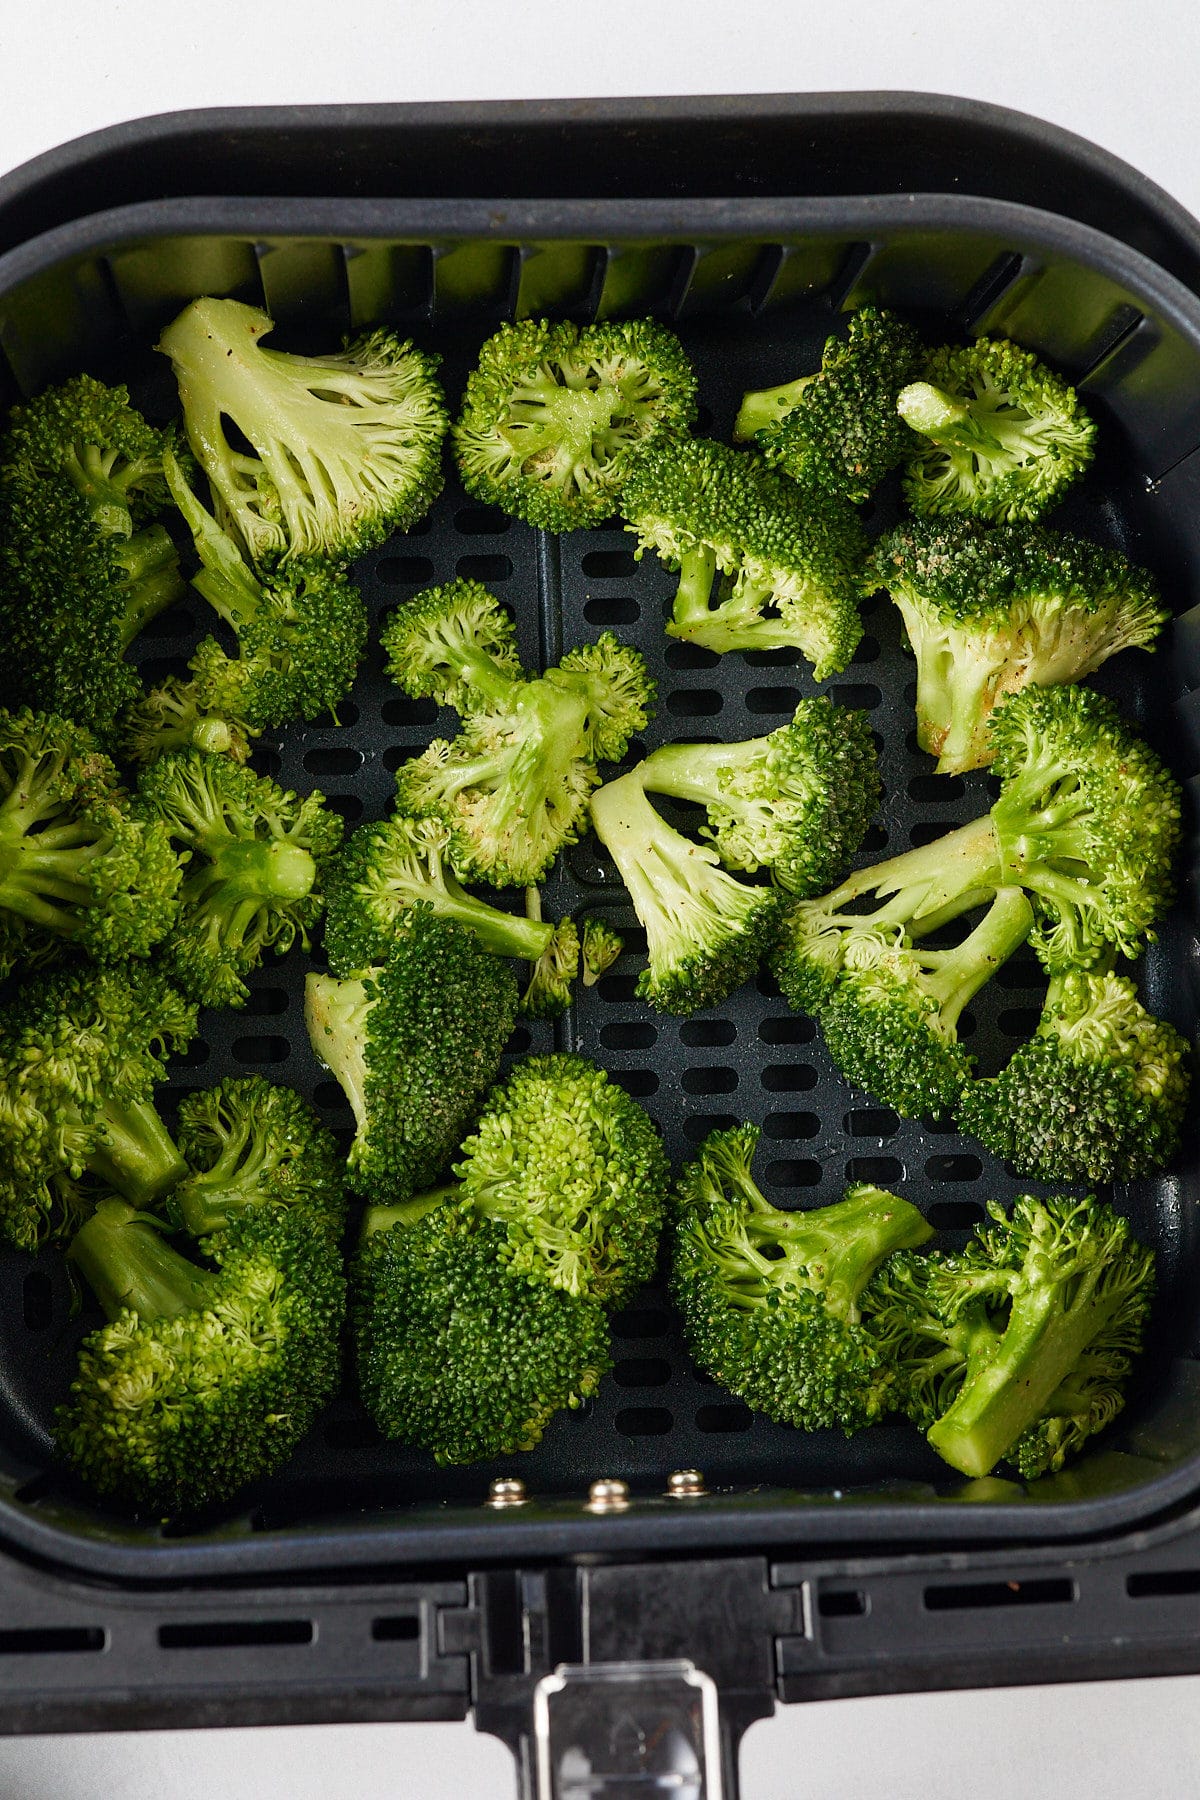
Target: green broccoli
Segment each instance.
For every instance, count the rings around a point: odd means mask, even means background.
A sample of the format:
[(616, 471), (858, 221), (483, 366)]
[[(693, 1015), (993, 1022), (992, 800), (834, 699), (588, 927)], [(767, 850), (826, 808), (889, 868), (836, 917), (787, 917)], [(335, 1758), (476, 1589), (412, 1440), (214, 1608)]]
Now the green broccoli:
[(340, 1244), (346, 1214), (345, 1167), (336, 1140), (308, 1102), (290, 1088), (256, 1077), (232, 1078), (182, 1099), (176, 1141), (190, 1171), (168, 1197), (169, 1214), (196, 1240), (206, 1239), (257, 1208), (289, 1208), (312, 1228)]
[(698, 1364), (758, 1412), (807, 1430), (837, 1427), (849, 1435), (890, 1410), (894, 1377), (860, 1316), (860, 1298), (880, 1263), (894, 1252), (924, 1243), (933, 1233), (916, 1208), (882, 1189), (862, 1184), (850, 1187), (840, 1202), (808, 1211), (786, 1211), (769, 1204), (752, 1178), (751, 1167), (760, 1132), (752, 1124), (712, 1133), (681, 1175), (676, 1193), (673, 1291), (683, 1316), (686, 1341)]
[(930, 1444), (953, 1468), (974, 1479), (988, 1475), (999, 1463), (1011, 1462), (1027, 1480), (1058, 1469), (1121, 1410), (1132, 1361), (1140, 1349), (1154, 1288), (1154, 1254), (1131, 1239), (1128, 1221), (1093, 1198), (1025, 1196), (1016, 1199), (1009, 1219), (995, 1202), (989, 1203), (990, 1224), (979, 1228), (962, 1254), (887, 1265), (862, 1302), (880, 1354), (896, 1371), (896, 1397), (925, 1430)]
[[(681, 575), (667, 634), (715, 651), (800, 648), (818, 681), (847, 667), (863, 632), (858, 607), (861, 567), (868, 548), (859, 521), (847, 503), (824, 494), (802, 503), (793, 484), (751, 456), (715, 442), (678, 438), (655, 443), (639, 459), (622, 498), (622, 516), (638, 540), (638, 556), (650, 549)], [(727, 576), (725, 596), (719, 582), (714, 606), (714, 579)]]
[(776, 883), (794, 894), (818, 894), (840, 875), (861, 842), (881, 794), (878, 764), (868, 714), (839, 707), (826, 697), (801, 699), (790, 723), (763, 737), (732, 744), (673, 744), (653, 752), (638, 768), (645, 789), (701, 804), (707, 810), (709, 835), (725, 867), (753, 872), (762, 866), (771, 869)]
[(14, 409), (0, 449), (0, 617), (5, 695), (12, 701), (68, 716), (112, 744), (119, 714), (140, 695), (140, 683), (125, 653), (148, 621), (186, 593), (172, 539), (156, 518), (170, 504), (162, 467), (167, 440), (131, 407), (127, 391), (81, 375)]
[(606, 1314), (598, 1302), (511, 1274), (503, 1265), (506, 1230), (440, 1193), (413, 1202), (407, 1224), (395, 1207), (366, 1210), (363, 1241), (352, 1273), (352, 1312), (360, 1387), (367, 1407), (383, 1434), (430, 1451), (440, 1464), (466, 1463), (534, 1447), (557, 1410), (577, 1407), (594, 1394), (611, 1361)]
[[(342, 351), (311, 358), (263, 348), (259, 340), (274, 329), (266, 312), (230, 299), (201, 298), (193, 302), (164, 330), (158, 346), (174, 364), (189, 440), (214, 490), (257, 566), (305, 556), (345, 562), (416, 522), (442, 490), (441, 446), (449, 421), (435, 375), (437, 361), (381, 329), (350, 342)], [(247, 453), (230, 439), (231, 425), (252, 448)]]
[(452, 705), (463, 717), (507, 698), (514, 684), (526, 679), (518, 657), (514, 623), (498, 599), (476, 580), (458, 579), (417, 593), (390, 613), (379, 635), (387, 657), (386, 672), (411, 698), (432, 697), (439, 705)]
[(910, 455), (915, 441), (897, 411), (898, 393), (919, 373), (925, 354), (916, 333), (893, 315), (870, 306), (849, 314), (846, 335), (827, 338), (820, 369), (774, 388), (745, 394), (733, 429), (735, 443), (752, 439), (766, 458), (800, 483), (857, 502), (865, 501), (883, 476)]
[(1169, 614), (1149, 573), (1130, 564), (1121, 554), (1067, 534), (1025, 525), (982, 526), (969, 519), (903, 523), (877, 543), (868, 567), (870, 581), (886, 588), (900, 611), (917, 663), (917, 727), (920, 746), (939, 758), (938, 772), (956, 773), (987, 764), (994, 750), (987, 727), (993, 708), (1005, 696), (1028, 686), (1079, 681), (1123, 648), (1151, 647)]
[[(520, 1010), (525, 1017), (536, 1019), (552, 1019), (561, 1016), (571, 1003), (572, 984), (579, 974), (580, 954), (580, 936), (574, 920), (567, 916), (553, 926), (551, 938), (541, 956), (533, 963), (529, 981), (521, 997)], [(536, 888), (529, 888), (526, 895), (538, 896), (528, 907), (529, 917), (536, 922), (541, 922), (540, 894)]]
[(271, 947), (281, 954), (297, 941), (306, 947), (322, 906), (320, 879), (325, 865), (340, 845), (343, 826), (340, 816), (326, 809), (322, 795), (314, 792), (302, 799), (226, 757), (194, 751), (161, 755), (140, 774), (137, 805), (145, 818), (159, 823), (192, 858), (181, 888), (178, 920), (162, 946), (166, 968), (183, 991), (206, 1006), (244, 1006), (250, 994), (244, 979)]
[(612, 966), (624, 951), (624, 942), (620, 935), (604, 921), (593, 916), (583, 918), (580, 934), (581, 972), (583, 987), (592, 987)]
[(685, 1013), (715, 1006), (754, 974), (762, 955), (773, 945), (782, 926), (785, 896), (777, 889), (747, 885), (724, 871), (713, 847), (696, 844), (668, 825), (646, 797), (639, 768), (599, 788), (590, 800), (593, 829), (612, 857), (647, 936), (648, 965), (638, 977), (637, 994), (667, 1011)]
[(1161, 1172), (1177, 1153), (1190, 1084), (1188, 1044), (1172, 1026), (1145, 1011), (1130, 980), (1109, 973), (1075, 972), (1053, 978), (1036, 1034), (1018, 1049), (1000, 1075), (972, 1083), (959, 1098), (958, 1123), (1024, 1176), (1055, 1183), (1102, 1183), (1131, 1180)]
[(506, 962), (487, 953), (468, 929), (418, 903), (395, 933), (386, 959), (342, 981), (312, 971), (306, 982), (306, 1021), (313, 1050), (339, 1082), (354, 1111), (357, 1130), (349, 1155), (349, 1178), (356, 1191), (385, 1200), (402, 1200), (438, 1181), (498, 1070), (500, 1057), (517, 1015), (517, 984)]
[(469, 376), (461, 415), (453, 431), (454, 452), (463, 484), (472, 495), (538, 527), (561, 533), (602, 523), (614, 514), (626, 479), (645, 447), (667, 434), (686, 431), (696, 413), (696, 378), (676, 337), (653, 320), (608, 321), (587, 325), (529, 319), (503, 327), (482, 346), (477, 366)]
[[(207, 639), (191, 662), (192, 679), (169, 676), (125, 710), (122, 717), (119, 743), (120, 755), (135, 766), (149, 763), (164, 752), (196, 750), (205, 753), (228, 755), (241, 764), (249, 759), (254, 732), (240, 715), (241, 699), (236, 661), (226, 656), (213, 639)], [(216, 682), (209, 681), (200, 671), (206, 660), (216, 664)], [(220, 665), (226, 665), (235, 678), (228, 684)]]
[(902, 390), (897, 401), (900, 418), (926, 441), (913, 450), (904, 475), (905, 494), (914, 511), (924, 516), (957, 511), (996, 522), (1039, 518), (1085, 470), (1091, 458), (1096, 428), (1070, 385), (1029, 352), (1008, 341), (981, 338), (971, 347), (947, 346), (931, 352), (921, 378)]
[(7, 917), (0, 971), (5, 974), (24, 958), (23, 945), (44, 933), (78, 946), (92, 958), (104, 960), (146, 956), (170, 929), (178, 908), (181, 870), (162, 825), (139, 818), (112, 765), (89, 732), (56, 715), (0, 711), (0, 916)]

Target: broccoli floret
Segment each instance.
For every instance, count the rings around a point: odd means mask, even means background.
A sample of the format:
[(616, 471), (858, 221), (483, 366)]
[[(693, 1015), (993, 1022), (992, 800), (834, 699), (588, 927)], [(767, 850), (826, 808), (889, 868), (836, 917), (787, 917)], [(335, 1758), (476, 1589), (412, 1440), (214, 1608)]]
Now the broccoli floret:
[(989, 1203), (990, 1224), (980, 1227), (962, 1254), (887, 1269), (863, 1302), (881, 1350), (898, 1370), (898, 1393), (944, 1461), (971, 1478), (986, 1476), (1001, 1462), (1011, 1461), (1027, 1480), (1058, 1469), (1121, 1410), (1132, 1359), (1139, 1352), (1154, 1288), (1154, 1254), (1131, 1239), (1128, 1221), (1093, 1198), (1025, 1196), (1016, 1199), (1009, 1219), (995, 1202)]
[[(140, 766), (167, 752), (197, 750), (206, 753), (228, 755), (241, 764), (248, 760), (254, 733), (244, 718), (238, 716), (240, 696), (232, 690), (224, 707), (208, 683), (195, 674), (191, 680), (170, 675), (125, 711), (121, 724), (120, 753), (125, 760)], [(221, 652), (213, 639), (208, 639), (202, 648), (214, 653), (220, 663), (238, 666)]]
[(101, 961), (146, 956), (170, 929), (178, 908), (181, 869), (163, 826), (138, 817), (114, 767), (89, 732), (58, 716), (0, 710), (0, 909), (13, 920), (5, 941), (5, 974), (20, 958), (23, 938), (50, 932)]
[(837, 979), (819, 1011), (820, 1023), (832, 1060), (851, 1081), (904, 1117), (942, 1115), (952, 1111), (970, 1080), (974, 1061), (957, 1037), (962, 1009), (1028, 937), (1033, 925), (1033, 911), (1020, 888), (1001, 888), (981, 923), (956, 947), (943, 951), (905, 943), (902, 934), (866, 930), (847, 933)]
[[(624, 491), (621, 513), (638, 540), (638, 556), (650, 548), (681, 577), (667, 634), (716, 651), (800, 648), (819, 680), (848, 666), (862, 633), (857, 602), (867, 539), (848, 504), (825, 494), (800, 504), (794, 485), (751, 456), (715, 442), (678, 438), (658, 442), (642, 455)], [(712, 604), (717, 573), (729, 580), (717, 584), (716, 605)]]
[(882, 477), (911, 454), (914, 440), (897, 411), (898, 394), (919, 372), (925, 355), (915, 331), (891, 314), (866, 306), (849, 315), (846, 335), (827, 338), (820, 369), (774, 388), (745, 394), (733, 429), (736, 443), (752, 439), (764, 456), (798, 482), (858, 502), (865, 501)]
[(1123, 648), (1150, 647), (1169, 614), (1149, 573), (1130, 564), (1121, 554), (1067, 534), (1018, 524), (987, 528), (967, 519), (902, 524), (878, 543), (869, 564), (869, 580), (886, 588), (900, 611), (917, 663), (917, 727), (920, 746), (939, 758), (938, 772), (956, 773), (987, 764), (995, 749), (987, 728), (992, 709), (1005, 696), (1028, 686), (1079, 681)]
[(667, 1011), (684, 1013), (715, 1006), (753, 975), (763, 954), (773, 945), (781, 927), (785, 896), (777, 889), (749, 886), (722, 870), (716, 850), (693, 842), (665, 822), (646, 797), (639, 768), (598, 789), (590, 801), (593, 830), (611, 854), (647, 937), (648, 965), (638, 977), (637, 994)]
[(394, 1208), (367, 1211), (362, 1245), (354, 1267), (352, 1310), (360, 1386), (366, 1404), (383, 1435), (425, 1448), (442, 1464), (464, 1463), (534, 1447), (557, 1410), (577, 1407), (594, 1393), (611, 1362), (606, 1314), (598, 1302), (513, 1275), (503, 1266), (506, 1230), (440, 1194), (441, 1204), (414, 1203), (412, 1224), (400, 1221)]
[(110, 1322), (84, 1339), (70, 1398), (57, 1417), (58, 1448), (95, 1493), (158, 1514), (188, 1513), (223, 1499), (281, 1465), (337, 1385), (340, 1372), (339, 1326), (345, 1309), (345, 1284), (337, 1246), (302, 1213), (268, 1202), (247, 1207), (204, 1246), (216, 1267), (206, 1267), (164, 1239), (161, 1222), (115, 1198), (105, 1198), (72, 1241), (70, 1256), (94, 1290)]
[(585, 708), (584, 752), (591, 761), (619, 761), (625, 754), (633, 736), (644, 729), (653, 713), (657, 690), (641, 652), (619, 641), (611, 632), (604, 632), (597, 640), (577, 646), (565, 654), (557, 666), (546, 671), (545, 678), (552, 686), (582, 696)]
[(861, 842), (880, 796), (878, 765), (868, 714), (839, 707), (825, 697), (801, 699), (790, 723), (763, 737), (732, 744), (675, 744), (656, 750), (638, 769), (645, 789), (705, 805), (709, 835), (725, 867), (752, 872), (766, 866), (778, 885), (802, 896), (820, 893), (841, 873)]
[(1061, 497), (1091, 461), (1096, 427), (1082, 407), (1073, 388), (1031, 353), (1008, 341), (981, 338), (971, 347), (943, 347), (931, 353), (921, 378), (902, 391), (898, 400), (899, 415), (926, 443), (915, 449), (905, 471), (904, 490), (912, 509), (921, 516), (959, 511), (987, 521), (1036, 520)]
[(685, 431), (696, 414), (696, 378), (676, 337), (651, 319), (583, 325), (532, 319), (505, 325), (482, 346), (477, 366), (469, 376), (461, 415), (453, 431), (454, 450), (463, 484), (472, 495), (536, 526), (559, 533), (599, 524), (612, 517), (629, 473), (646, 446), (665, 434)]
[[(553, 1019), (565, 1012), (571, 1001), (572, 984), (579, 974), (580, 942), (578, 930), (572, 917), (565, 917), (555, 925), (545, 950), (533, 965), (529, 981), (520, 1001), (520, 1010), (525, 1017), (537, 1019)], [(530, 917), (541, 922), (540, 896), (535, 909), (530, 912)], [(536, 895), (539, 891), (535, 888), (526, 891)]]
[[(261, 347), (260, 339), (274, 329), (268, 314), (234, 300), (205, 298), (192, 302), (163, 333), (158, 346), (174, 364), (189, 439), (200, 463), (257, 565), (295, 556), (347, 561), (414, 523), (430, 506), (442, 487), (440, 449), (449, 421), (435, 375), (437, 361), (383, 329), (356, 339), (340, 351), (310, 358)], [(230, 441), (230, 422), (252, 448), (248, 453)]]
[(1053, 979), (1037, 1030), (1017, 1051), (1000, 1075), (973, 1083), (959, 1099), (958, 1122), (1022, 1175), (1047, 1182), (1102, 1183), (1131, 1180), (1160, 1172), (1175, 1157), (1190, 1085), (1188, 1044), (1172, 1026), (1145, 1011), (1130, 980), (1108, 973), (1074, 972)]
[(389, 819), (360, 827), (330, 864), (325, 877), (326, 911), (324, 946), (332, 973), (343, 978), (383, 959), (413, 905), (422, 903), (473, 931), (482, 947), (493, 954), (537, 962), (550, 946), (556, 932), (553, 924), (505, 912), (466, 892), (449, 868), (450, 829), (441, 818), (397, 812)]
[(933, 1233), (914, 1206), (868, 1184), (850, 1187), (841, 1202), (808, 1211), (784, 1211), (767, 1202), (750, 1171), (760, 1132), (752, 1124), (711, 1133), (695, 1161), (683, 1170), (676, 1193), (673, 1291), (682, 1312), (687, 1343), (698, 1364), (757, 1411), (804, 1429), (839, 1428), (849, 1435), (885, 1413), (892, 1402), (892, 1375), (860, 1317), (859, 1299), (881, 1261), (894, 1252), (924, 1243)]
[(130, 406), (127, 392), (82, 375), (14, 410), (0, 449), (0, 598), (6, 698), (67, 715), (111, 744), (119, 713), (139, 695), (138, 677), (124, 655), (144, 625), (186, 591), (171, 538), (155, 518), (169, 502), (161, 464), (167, 440)]
[(387, 1200), (402, 1200), (439, 1179), (498, 1071), (500, 1057), (517, 1015), (517, 985), (507, 963), (488, 954), (470, 931), (418, 904), (395, 934), (386, 960), (342, 981), (312, 972), (306, 982), (306, 1022), (315, 1054), (335, 1075), (354, 1111), (357, 1130), (349, 1155), (349, 1178), (356, 1191)]
[(244, 979), (270, 948), (281, 954), (298, 941), (305, 947), (322, 908), (320, 881), (325, 864), (340, 845), (343, 823), (316, 791), (302, 799), (222, 755), (171, 752), (156, 759), (139, 777), (138, 805), (146, 818), (159, 822), (191, 858), (180, 892), (179, 918), (161, 948), (168, 971), (184, 992), (207, 1006), (243, 1006), (250, 995)]
[(489, 1097), (474, 1134), (463, 1142), (462, 1159), (454, 1165), (462, 1196), (482, 1216), (505, 1227), (502, 1259), (510, 1272), (618, 1307), (653, 1275), (670, 1175), (659, 1137), (648, 1115), (606, 1072), (578, 1055), (557, 1054), (524, 1059)]
[(194, 1239), (205, 1239), (256, 1208), (286, 1208), (305, 1218), (310, 1228), (340, 1243), (346, 1213), (345, 1166), (335, 1138), (308, 1103), (294, 1090), (259, 1077), (233, 1078), (185, 1097), (180, 1106), (177, 1142), (190, 1171), (169, 1197), (170, 1213)]
[(167, 1050), (184, 1051), (196, 1028), (196, 1010), (156, 970), (140, 965), (54, 970), (24, 983), (0, 1018), (0, 1230), (8, 1240), (26, 1249), (62, 1227), (63, 1193), (58, 1183), (89, 1173), (139, 1206), (152, 1204), (173, 1188), (187, 1170), (153, 1104), (153, 1090), (164, 1073)]
[(620, 935), (601, 919), (590, 916), (583, 918), (580, 936), (581, 974), (584, 987), (592, 987), (613, 965), (624, 951), (624, 941)]
[(458, 579), (416, 594), (391, 613), (379, 636), (387, 657), (386, 672), (411, 698), (431, 697), (440, 705), (451, 705), (464, 716), (506, 697), (515, 683), (525, 679), (517, 652), (514, 622), (495, 596), (476, 580)]

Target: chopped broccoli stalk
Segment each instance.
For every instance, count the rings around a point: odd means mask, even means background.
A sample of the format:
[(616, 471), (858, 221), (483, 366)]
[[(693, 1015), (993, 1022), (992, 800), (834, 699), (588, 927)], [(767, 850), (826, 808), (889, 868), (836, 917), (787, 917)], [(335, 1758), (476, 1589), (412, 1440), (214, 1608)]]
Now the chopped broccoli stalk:
[(924, 516), (958, 511), (989, 521), (1034, 520), (1055, 503), (1090, 463), (1096, 430), (1072, 387), (1030, 353), (1007, 341), (981, 338), (971, 347), (944, 347), (931, 353), (921, 379), (904, 388), (897, 401), (900, 418), (926, 441), (912, 452), (905, 474), (905, 493), (914, 511)]
[[(264, 312), (230, 299), (202, 298), (191, 303), (163, 333), (158, 346), (173, 361), (191, 446), (257, 565), (300, 556), (344, 562), (414, 524), (441, 490), (440, 446), (449, 422), (435, 377), (436, 361), (385, 330), (376, 330), (341, 350), (312, 358), (261, 347), (274, 324)], [(229, 421), (253, 449), (247, 453), (230, 440)]]
[(744, 395), (734, 428), (735, 442), (753, 439), (766, 458), (802, 484), (859, 502), (865, 500), (884, 475), (912, 452), (913, 439), (897, 410), (898, 394), (920, 369), (924, 353), (915, 332), (892, 314), (866, 306), (850, 314), (845, 337), (830, 336), (825, 344), (820, 368), (776, 387)]
[(889, 1410), (893, 1377), (860, 1316), (860, 1300), (878, 1266), (893, 1252), (923, 1244), (933, 1233), (916, 1209), (898, 1197), (868, 1184), (850, 1187), (842, 1201), (809, 1211), (784, 1211), (770, 1204), (752, 1178), (751, 1167), (760, 1132), (754, 1125), (711, 1133), (696, 1160), (682, 1171), (676, 1196), (673, 1290), (683, 1315), (686, 1339), (698, 1363), (754, 1409), (803, 1429), (839, 1428), (849, 1435)]
[(455, 456), (467, 492), (543, 529), (562, 532), (598, 524), (614, 514), (627, 475), (646, 446), (666, 434), (686, 431), (696, 411), (696, 378), (677, 339), (664, 327), (649, 319), (578, 326), (565, 321), (527, 320), (505, 326), (484, 344), (467, 384), (462, 413), (453, 433)]
[(939, 758), (938, 772), (960, 772), (988, 763), (996, 747), (987, 727), (994, 708), (1007, 695), (1029, 686), (1079, 681), (1121, 649), (1152, 646), (1168, 614), (1151, 576), (1116, 552), (1063, 533), (1025, 526), (984, 527), (968, 519), (901, 524), (877, 544), (869, 564), (870, 577), (888, 590), (901, 613), (917, 663), (917, 721), (920, 746)]
[[(847, 667), (862, 634), (857, 601), (866, 541), (854, 511), (838, 497), (822, 494), (799, 506), (794, 485), (750, 456), (714, 442), (675, 437), (652, 445), (640, 458), (625, 488), (621, 513), (638, 540), (638, 555), (650, 549), (682, 576), (667, 634), (718, 651), (799, 648), (813, 665), (816, 680)], [(714, 607), (713, 573), (728, 579), (717, 583)]]
[(1100, 1183), (1132, 1180), (1161, 1172), (1177, 1152), (1190, 1085), (1190, 1046), (1171, 1025), (1152, 1016), (1140, 1003), (1133, 982), (1109, 972), (1073, 972), (1053, 978), (1034, 1038), (1020, 1046), (1000, 1075), (976, 1082), (963, 1092), (957, 1121), (1022, 1175), (1047, 1182)]
[(591, 800), (592, 827), (613, 858), (647, 937), (648, 965), (638, 978), (637, 994), (668, 1011), (683, 1013), (717, 1005), (754, 973), (762, 955), (773, 944), (780, 927), (784, 896), (775, 889), (748, 886), (722, 870), (715, 849), (694, 843), (666, 823), (647, 799), (638, 769), (598, 789)]
[(190, 1170), (171, 1196), (170, 1209), (193, 1239), (204, 1239), (224, 1230), (233, 1220), (259, 1208), (291, 1208), (303, 1214), (310, 1228), (339, 1240), (345, 1216), (344, 1164), (334, 1137), (309, 1104), (292, 1089), (255, 1077), (231, 1079), (185, 1098), (180, 1108), (179, 1143)]
[(514, 683), (525, 679), (517, 651), (513, 621), (497, 599), (477, 581), (461, 579), (418, 593), (394, 611), (381, 632), (381, 643), (388, 657), (387, 674), (413, 698), (433, 697), (439, 705), (451, 705), (464, 715), (508, 696)]
[(581, 936), (581, 957), (583, 987), (593, 986), (619, 958), (624, 949), (624, 942), (620, 935), (602, 920), (589, 916), (583, 920)]
[(673, 744), (653, 752), (639, 767), (644, 788), (701, 804), (707, 810), (709, 835), (725, 867), (749, 871), (770, 867), (777, 884), (797, 894), (819, 894), (840, 874), (860, 844), (879, 799), (880, 785), (876, 753), (867, 713), (841, 708), (825, 697), (801, 700), (790, 723), (763, 737), (732, 744)]

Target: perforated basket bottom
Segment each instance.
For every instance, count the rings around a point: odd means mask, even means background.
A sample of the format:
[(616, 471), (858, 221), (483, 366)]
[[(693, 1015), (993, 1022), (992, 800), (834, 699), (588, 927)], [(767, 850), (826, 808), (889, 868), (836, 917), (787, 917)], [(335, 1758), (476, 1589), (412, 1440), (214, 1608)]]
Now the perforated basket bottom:
[[(901, 1120), (836, 1074), (811, 1019), (791, 1013), (766, 975), (717, 1010), (685, 1020), (654, 1012), (633, 995), (643, 941), (610, 860), (593, 838), (568, 851), (544, 894), (551, 917), (587, 906), (625, 933), (627, 953), (562, 1023), (517, 1028), (510, 1053), (570, 1046), (602, 1063), (654, 1116), (676, 1165), (715, 1127), (749, 1119), (764, 1128), (756, 1172), (769, 1198), (786, 1207), (825, 1204), (854, 1179), (896, 1187), (956, 1246), (981, 1216), (986, 1197), (1007, 1201), (1023, 1187), (976, 1144), (943, 1125)], [(795, 653), (716, 656), (664, 637), (674, 579), (651, 559), (635, 562), (631, 538), (616, 527), (552, 540), (469, 500), (452, 478), (427, 520), (363, 561), (359, 573), (375, 622), (423, 585), (461, 575), (482, 579), (513, 609), (526, 666), (539, 666), (608, 627), (643, 651), (659, 685), (658, 714), (629, 758), (676, 738), (757, 736), (787, 720), (800, 696), (819, 691), (869, 711), (879, 744), (887, 795), (860, 860), (933, 839), (987, 806), (988, 777), (938, 778), (913, 737), (913, 671), (894, 608), (879, 598), (866, 607), (866, 634), (850, 669), (818, 690)], [(691, 1364), (660, 1281), (614, 1320), (615, 1366), (593, 1403), (556, 1419), (536, 1451), (463, 1470), (436, 1470), (430, 1457), (382, 1440), (353, 1396), (353, 1378), (282, 1474), (243, 1500), (259, 1526), (427, 1500), (477, 1497), (500, 1467), (521, 1473), (532, 1492), (580, 1493), (596, 1475), (620, 1476), (652, 1489), (671, 1468), (699, 1466), (712, 1485), (929, 1491), (947, 1472), (914, 1429), (886, 1423), (847, 1441), (832, 1433), (803, 1434), (756, 1417)], [(75, 1344), (96, 1316), (70, 1317), (70, 1290), (59, 1258), (0, 1257), (0, 1435), (30, 1477), (20, 1497), (54, 1499), (64, 1484), (52, 1461), (50, 1419), (70, 1380)], [(385, 679), (375, 643), (339, 722), (293, 730), (255, 763), (299, 791), (319, 786), (352, 827), (388, 812), (396, 766), (455, 720), (402, 695)], [(297, 1087), (348, 1139), (350, 1116), (338, 1089), (311, 1054), (301, 1016), (306, 959), (295, 953), (260, 970), (245, 1011), (205, 1015), (199, 1040), (171, 1072), (166, 1103), (229, 1074), (254, 1071)], [(830, 320), (816, 304), (762, 321), (737, 315), (680, 331), (701, 372), (705, 429), (727, 438), (740, 394), (812, 365)], [(962, 1027), (985, 1072), (1035, 1023), (1043, 988), (1032, 956), (1019, 954), (984, 992)], [(1093, 475), (1055, 519), (1153, 563), (1152, 547), (1140, 543), (1123, 495)], [(199, 600), (156, 621), (142, 652), (147, 677), (180, 667), (203, 626)], [(1138, 1231), (1173, 1268), (1178, 1220), (1167, 1182), (1121, 1195)], [(1100, 678), (1136, 717), (1145, 712), (1148, 659), (1127, 655)], [(1176, 987), (1169, 952), (1160, 946), (1146, 962), (1146, 987), (1160, 1008)], [(447, 391), (456, 399), (469, 358), (444, 343)], [(897, 516), (892, 496), (868, 514), (872, 532)], [(689, 809), (662, 807), (678, 823)]]

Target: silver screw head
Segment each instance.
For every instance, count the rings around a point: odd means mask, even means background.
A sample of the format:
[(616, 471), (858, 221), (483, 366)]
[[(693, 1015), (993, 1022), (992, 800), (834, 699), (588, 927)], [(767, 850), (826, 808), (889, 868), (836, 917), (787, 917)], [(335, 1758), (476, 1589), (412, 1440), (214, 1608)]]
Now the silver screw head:
[(500, 1509), (524, 1505), (528, 1498), (525, 1483), (522, 1479), (513, 1477), (503, 1477), (491, 1480), (485, 1504), (490, 1508)]
[(673, 1471), (669, 1476), (666, 1489), (667, 1496), (673, 1498), (703, 1497), (707, 1492), (704, 1476), (701, 1471), (692, 1468)]
[(612, 1478), (600, 1478), (590, 1484), (587, 1505), (588, 1509), (594, 1512), (611, 1512), (625, 1510), (629, 1504), (629, 1488), (625, 1481)]

